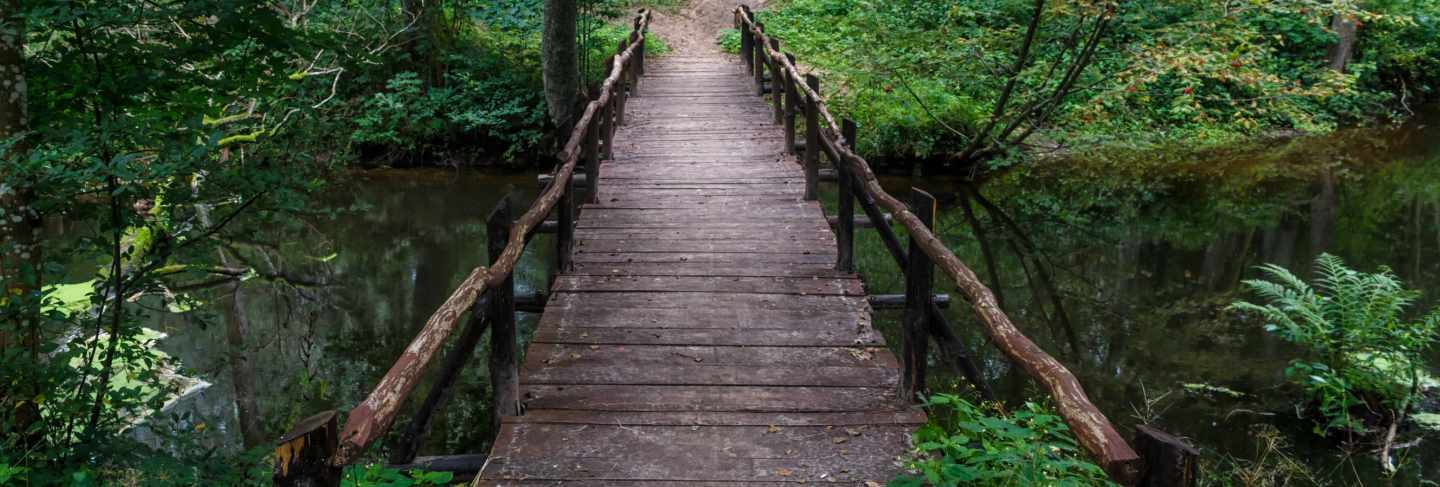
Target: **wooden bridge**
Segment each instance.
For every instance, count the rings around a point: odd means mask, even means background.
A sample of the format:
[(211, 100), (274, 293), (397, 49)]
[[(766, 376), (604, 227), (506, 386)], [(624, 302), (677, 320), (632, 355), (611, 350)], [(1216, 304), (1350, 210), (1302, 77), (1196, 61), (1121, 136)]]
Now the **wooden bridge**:
[[(507, 197), (489, 216), (491, 266), (475, 269), (429, 321), (369, 397), (351, 410), (342, 429), (333, 410), (299, 422), (277, 447), (277, 485), (337, 485), (340, 473), (388, 430), (420, 376), (461, 320), (469, 316), (454, 348), (439, 366), (437, 378), (391, 452), (391, 461), (469, 472), (477, 485), (790, 485), (794, 483), (882, 484), (897, 475), (913, 429), (927, 419), (914, 401), (924, 389), (930, 341), (937, 343), (940, 362), (968, 378), (984, 398), (990, 392), (938, 307), (930, 286), (936, 266), (957, 284), (996, 346), (1039, 382), (1086, 451), (1121, 484), (1180, 485), (1193, 478), (1193, 454), (1167, 435), (1142, 428), (1138, 440), (1152, 459), (1147, 466), (1089, 401), (1072, 374), (1014, 327), (979, 280), (930, 231), (935, 199), (914, 189), (908, 206), (883, 191), (865, 161), (850, 149), (855, 124), (834, 122), (824, 104), (817, 77), (802, 74), (745, 7), (734, 12), (742, 37), (741, 57), (670, 57), (646, 65), (643, 45), (650, 15), (642, 10), (571, 136), (543, 193), (517, 220)], [(414, 454), (488, 326), (491, 337), (490, 371), (497, 436), (489, 454), (416, 461)], [(899, 360), (871, 325), (871, 307), (852, 260), (856, 204), (906, 275), (905, 314)], [(557, 270), (522, 365), (517, 363), (513, 268), (533, 234), (555, 233)], [(839, 189), (838, 216), (826, 218), (817, 197), (822, 155), (830, 164)], [(911, 236), (903, 247), (888, 220), (892, 217)]]

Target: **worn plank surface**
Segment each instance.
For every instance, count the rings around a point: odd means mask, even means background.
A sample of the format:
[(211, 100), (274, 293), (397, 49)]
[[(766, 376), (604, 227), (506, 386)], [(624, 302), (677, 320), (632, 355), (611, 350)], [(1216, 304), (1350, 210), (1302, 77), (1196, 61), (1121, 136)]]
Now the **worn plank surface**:
[(557, 277), (520, 371), (524, 415), (506, 418), (476, 485), (787, 486), (810, 482), (843, 485), (883, 484), (896, 474), (896, 457), (908, 451), (910, 431), (925, 420), (924, 413), (898, 397), (899, 364), (873, 327), (864, 288), (855, 275), (835, 271), (836, 241), (817, 202), (804, 201), (804, 174), (796, 159), (785, 152), (783, 132), (736, 62), (719, 56), (653, 60), (617, 134), (613, 159), (601, 164), (597, 203), (582, 205), (575, 234), (572, 267)]

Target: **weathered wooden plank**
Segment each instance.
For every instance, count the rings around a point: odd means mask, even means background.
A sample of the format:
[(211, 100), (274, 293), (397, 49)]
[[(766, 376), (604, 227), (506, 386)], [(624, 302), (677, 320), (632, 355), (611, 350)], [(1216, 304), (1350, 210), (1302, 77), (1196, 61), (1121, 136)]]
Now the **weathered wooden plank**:
[(766, 242), (754, 240), (730, 240), (678, 239), (656, 240), (630, 239), (588, 239), (577, 243), (574, 251), (578, 253), (640, 253), (663, 252), (726, 253), (785, 253), (808, 254), (816, 253), (822, 241), (785, 240)]
[(787, 232), (776, 234), (765, 229), (700, 227), (690, 228), (657, 228), (653, 229), (637, 228), (632, 229), (595, 227), (577, 230), (575, 236), (580, 240), (629, 239), (652, 239), (685, 240), (697, 239), (710, 240), (750, 240), (755, 238), (756, 234), (769, 234), (775, 239), (785, 241), (834, 242), (833, 234), (820, 225), (811, 225), (808, 232), (801, 228), (794, 228)]
[(918, 407), (896, 410), (830, 412), (826, 413), (752, 413), (730, 412), (697, 413), (685, 412), (611, 412), (544, 410), (534, 411), (522, 416), (506, 417), (506, 423), (533, 423), (673, 426), (809, 426), (856, 427), (851, 429), (864, 432), (867, 425), (917, 425), (926, 422), (926, 416)]
[[(831, 309), (821, 307), (829, 303), (807, 303), (805, 307), (787, 308), (707, 308), (685, 307), (683, 303), (671, 304), (667, 301), (637, 302), (633, 299), (608, 307), (597, 307), (601, 300), (615, 298), (604, 293), (557, 294), (550, 299), (552, 304), (541, 318), (541, 328), (552, 324), (559, 327), (592, 327), (670, 329), (679, 328), (702, 329), (725, 329), (734, 332), (755, 329), (780, 329), (811, 330), (818, 333), (830, 330), (843, 331), (850, 330), (859, 335), (870, 330), (870, 315), (857, 310), (841, 308)], [(706, 295), (716, 298), (724, 298), (730, 295)], [(834, 303), (843, 306), (853, 306), (853, 303)], [(602, 296), (595, 299), (586, 299), (592, 296)]]
[(622, 411), (684, 411), (769, 412), (833, 412), (900, 408), (903, 404), (893, 387), (857, 388), (813, 387), (604, 385), (536, 385), (526, 384), (522, 386), (526, 405), (531, 409)]
[(700, 263), (727, 263), (734, 264), (747, 263), (770, 264), (793, 264), (834, 263), (834, 249), (828, 251), (809, 254), (799, 253), (713, 253), (667, 252), (615, 253), (592, 252), (576, 253), (571, 260), (576, 264), (585, 263), (662, 263), (668, 262), (679, 263), (695, 262)]
[(806, 313), (828, 312), (837, 313), (869, 312), (868, 300), (863, 297), (828, 295), (793, 295), (691, 292), (586, 292), (580, 293), (556, 292), (552, 296), (548, 306), (558, 308), (585, 308), (611, 310), (621, 308), (678, 309), (700, 310), (707, 308), (733, 307), (745, 312), (756, 310), (779, 310)]
[(581, 276), (700, 276), (727, 277), (806, 277), (837, 278), (854, 276), (852, 274), (835, 271), (831, 265), (820, 263), (803, 263), (780, 266), (767, 266), (755, 263), (728, 264), (720, 263), (648, 263), (588, 262), (575, 264), (567, 274)]
[(897, 368), (897, 362), (891, 354), (872, 347), (814, 347), (728, 346), (614, 345), (574, 345), (547, 343), (539, 343), (531, 346), (524, 366), (533, 370), (549, 368), (622, 365), (629, 366), (649, 366), (653, 369), (662, 370), (672, 367), (770, 366), (787, 367), (820, 367)]
[[(493, 473), (487, 473), (487, 478), (634, 480), (819, 482), (830, 480), (888, 480), (887, 475), (893, 475), (893, 457), (887, 453), (906, 447), (909, 428), (901, 425), (869, 426), (862, 430), (851, 428), (858, 436), (841, 429), (810, 426), (775, 427), (763, 426), (712, 426), (706, 427), (531, 424), (506, 424), (515, 431), (512, 442), (497, 445), (497, 455), (492, 456)], [(532, 445), (555, 445), (550, 448), (537, 448)]]
[(708, 328), (571, 326), (567, 327), (541, 327), (532, 338), (532, 343), (561, 343), (581, 345), (601, 344), (620, 345), (632, 344), (644, 345), (787, 346), (847, 346), (851, 345), (884, 346), (883, 336), (868, 327), (842, 326), (809, 326), (778, 329), (772, 328), (751, 328), (741, 329), (736, 327)]
[(852, 387), (861, 384), (872, 387), (898, 387), (899, 375), (893, 370), (878, 368), (818, 366), (813, 367), (694, 365), (682, 365), (662, 367), (650, 365), (587, 365), (574, 367), (541, 367), (522, 371), (521, 378), (528, 384), (647, 385), (690, 386), (694, 385), (755, 386)]
[[(656, 480), (635, 480), (591, 479), (576, 480), (556, 479), (518, 480), (513, 479), (499, 480), (477, 479), (473, 485), (475, 487), (527, 487), (538, 486), (561, 487), (579, 486), (592, 487), (792, 487), (802, 484), (798, 481), (772, 481), (764, 482), (748, 481), (740, 482), (730, 481)], [(828, 487), (869, 487), (875, 483), (884, 484), (884, 482), (860, 480), (846, 481), (827, 479), (823, 484)]]
[(592, 292), (684, 292), (818, 295), (864, 296), (865, 292), (859, 278), (833, 278), (829, 279), (778, 277), (722, 277), (670, 276), (572, 276), (566, 275), (558, 278), (552, 287), (554, 292), (569, 292), (573, 293)]

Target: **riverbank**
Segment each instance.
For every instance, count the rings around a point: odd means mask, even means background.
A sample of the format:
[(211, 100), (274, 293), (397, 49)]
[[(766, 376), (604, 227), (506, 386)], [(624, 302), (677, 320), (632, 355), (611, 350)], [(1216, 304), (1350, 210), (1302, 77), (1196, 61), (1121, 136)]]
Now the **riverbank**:
[[(837, 0), (783, 0), (757, 12), (761, 21), (805, 67), (818, 73), (832, 110), (859, 123), (859, 150), (873, 161), (888, 161), (930, 174), (946, 174), (984, 164), (978, 172), (1015, 165), (1038, 153), (1110, 151), (1143, 152), (1224, 148), (1284, 134), (1325, 135), (1342, 127), (1389, 123), (1409, 118), (1437, 82), (1433, 61), (1440, 56), (1440, 7), (1428, 2), (1401, 2), (1341, 13), (1284, 2), (1238, 6), (1178, 1), (1161, 8), (1083, 6), (1022, 2), (939, 4), (920, 2), (857, 3)], [(1366, 20), (1357, 38), (1346, 40), (1362, 47), (1357, 56), (1338, 63), (1331, 54), (1338, 40), (1328, 19), (1336, 15), (1355, 15)], [(720, 43), (733, 52), (738, 49), (738, 35), (732, 30), (720, 35)]]

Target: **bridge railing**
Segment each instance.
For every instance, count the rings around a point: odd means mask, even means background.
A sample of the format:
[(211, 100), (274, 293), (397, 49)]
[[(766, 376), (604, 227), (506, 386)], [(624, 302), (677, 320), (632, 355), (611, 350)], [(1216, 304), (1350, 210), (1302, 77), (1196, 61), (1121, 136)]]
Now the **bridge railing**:
[[(568, 269), (576, 209), (576, 187), (571, 182), (583, 160), (589, 198), (595, 198), (600, 160), (609, 156), (616, 128), (623, 123), (626, 99), (635, 92), (644, 69), (645, 39), (650, 19), (649, 10), (641, 10), (633, 20), (632, 31), (606, 63), (606, 76), (576, 122), (560, 153), (549, 184), (526, 211), (512, 222), (511, 198), (505, 197), (491, 213), (488, 222), (490, 265), (475, 268), (435, 311), (367, 397), (348, 412), (343, 428), (338, 426), (339, 413), (331, 409), (300, 421), (278, 442), (273, 480), (278, 485), (338, 486), (343, 467), (357, 461), (370, 446), (387, 433), (423, 373), (465, 315), (470, 317), (456, 346), (440, 368), (438, 378), (392, 454), (391, 463), (409, 463), (423, 440), (433, 414), (448, 398), (450, 389), (488, 326), (491, 332), (490, 381), (493, 389), (492, 422), (497, 428), (502, 417), (521, 414), (516, 357), (515, 300), (513, 274), (530, 238), (544, 227), (555, 232), (557, 269)], [(544, 220), (553, 211), (557, 216), (553, 224)]]
[[(928, 340), (935, 339), (943, 356), (975, 385), (979, 393), (987, 398), (991, 394), (936, 304), (931, 290), (932, 270), (936, 266), (959, 287), (992, 343), (1043, 387), (1083, 448), (1115, 481), (1125, 485), (1188, 485), (1159, 479), (1194, 478), (1194, 450), (1166, 434), (1144, 427), (1138, 428), (1137, 440), (1152, 458), (1143, 460), (1090, 400), (1074, 375), (1015, 326), (999, 305), (993, 292), (933, 233), (936, 199), (912, 187), (909, 205), (885, 191), (866, 160), (853, 151), (857, 126), (847, 119), (837, 124), (820, 93), (820, 78), (797, 70), (794, 56), (783, 51), (780, 40), (768, 34), (747, 5), (740, 5), (733, 11), (735, 26), (741, 35), (740, 55), (760, 95), (771, 94), (776, 124), (783, 124), (788, 148), (801, 154), (806, 176), (805, 198), (815, 200), (820, 176), (819, 160), (822, 151), (833, 165), (839, 189), (838, 215), (834, 220), (838, 250), (837, 270), (854, 272), (854, 205), (856, 201), (907, 278), (902, 338), (902, 397), (913, 398), (924, 389)], [(903, 249), (889, 222), (891, 216), (909, 235), (908, 249)], [(804, 119), (804, 143), (795, 143), (798, 118)]]

